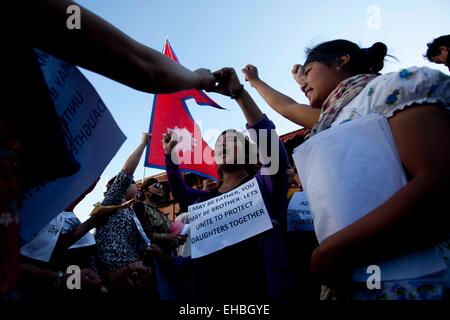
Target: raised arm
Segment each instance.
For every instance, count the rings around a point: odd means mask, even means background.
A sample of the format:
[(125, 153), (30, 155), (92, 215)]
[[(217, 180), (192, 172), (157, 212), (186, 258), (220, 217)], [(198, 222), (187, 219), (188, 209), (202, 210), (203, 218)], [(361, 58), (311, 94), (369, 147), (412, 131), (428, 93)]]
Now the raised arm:
[(149, 142), (149, 139), (151, 139), (151, 134), (145, 133), (143, 133), (142, 136), (140, 144), (138, 146), (133, 153), (129, 156), (124, 165), (122, 170), (128, 174), (133, 175), (139, 163), (141, 157), (146, 147)]
[(261, 120), (263, 116), (263, 114), (252, 98), (240, 82), (234, 69), (232, 68), (223, 68), (213, 73), (218, 83), (214, 90), (215, 92), (231, 97), (236, 100), (240, 107), (246, 119), (248, 124), (251, 126)]
[[(293, 122), (308, 129), (312, 128), (318, 119), (320, 114), (320, 110), (311, 108), (307, 105), (298, 103), (291, 98), (276, 90), (259, 78), (258, 71), (256, 67), (252, 65), (248, 65), (241, 70), (245, 75), (245, 80), (249, 82), (258, 92), (268, 105), (278, 113)], [(295, 75), (294, 70), (292, 75)]]
[[(275, 179), (279, 175), (285, 175), (288, 164), (288, 159), (286, 151), (283, 144), (276, 133), (274, 124), (263, 114), (250, 95), (244, 88), (240, 82), (234, 69), (232, 68), (224, 68), (214, 73), (218, 84), (214, 91), (224, 95), (233, 97), (239, 105), (247, 121), (247, 127), (253, 129), (250, 133), (253, 139), (257, 144), (259, 154), (259, 158), (264, 165), (270, 164), (270, 170), (266, 170), (268, 175)], [(278, 148), (278, 152), (273, 153), (271, 148)], [(275, 153), (278, 161), (273, 162)], [(260, 130), (265, 133), (267, 133), (262, 135)]]
[(97, 227), (99, 225), (95, 222), (99, 220), (98, 218), (90, 217), (84, 222), (78, 225), (75, 229), (70, 232), (64, 234), (60, 234), (57, 244), (54, 251), (55, 252), (62, 254), (85, 235), (92, 229)]
[[(125, 34), (103, 19), (86, 9), (69, 0), (56, 0), (52, 1), (36, 0), (27, 4), (30, 14), (30, 33), (33, 46), (41, 49), (64, 60), (98, 73), (138, 90), (153, 93), (171, 92), (194, 88), (201, 89), (207, 89), (214, 85), (214, 78), (209, 70), (201, 69), (193, 72), (151, 48), (145, 46), (129, 37)], [(81, 10), (80, 20), (82, 28), (70, 30), (66, 24), (70, 15), (66, 11), (70, 5), (77, 5)]]
[(105, 193), (105, 197), (101, 204), (104, 206), (113, 206), (122, 204), (124, 198), (126, 194), (128, 189), (133, 181), (133, 176), (142, 155), (151, 136), (151, 135), (147, 133), (143, 133), (140, 143), (133, 153), (129, 156), (125, 163), (123, 167), (112, 184)]
[(175, 199), (189, 205), (193, 203), (202, 196), (208, 193), (207, 191), (199, 190), (188, 187), (185, 182), (179, 168), (178, 164), (177, 164), (172, 160), (176, 158), (175, 147), (178, 142), (176, 137), (172, 138), (173, 131), (165, 134), (163, 138), (163, 145), (165, 156), (166, 171), (168, 179), (169, 185), (170, 190)]

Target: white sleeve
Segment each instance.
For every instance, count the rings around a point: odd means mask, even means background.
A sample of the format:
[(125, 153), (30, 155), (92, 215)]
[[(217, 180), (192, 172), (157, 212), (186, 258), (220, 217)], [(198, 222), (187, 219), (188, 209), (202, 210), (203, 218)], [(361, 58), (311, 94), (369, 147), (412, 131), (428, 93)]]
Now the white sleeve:
[(450, 77), (439, 71), (424, 67), (420, 68), (416, 67), (411, 67), (400, 71), (381, 75), (368, 84), (368, 90), (364, 90), (368, 97), (370, 111), (381, 114), (388, 118), (394, 115), (394, 113), (414, 104), (437, 104), (441, 105), (449, 110), (450, 104)]

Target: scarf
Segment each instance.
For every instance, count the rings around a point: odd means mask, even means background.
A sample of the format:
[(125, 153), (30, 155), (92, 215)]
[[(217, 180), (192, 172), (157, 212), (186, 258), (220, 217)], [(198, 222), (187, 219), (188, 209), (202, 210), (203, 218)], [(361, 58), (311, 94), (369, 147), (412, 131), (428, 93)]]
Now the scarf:
[(359, 74), (346, 79), (339, 84), (330, 94), (322, 105), (321, 112), (319, 119), (311, 130), (310, 134), (306, 137), (308, 138), (318, 133), (331, 127), (339, 112), (362, 91), (369, 82), (374, 79), (377, 75), (373, 74)]

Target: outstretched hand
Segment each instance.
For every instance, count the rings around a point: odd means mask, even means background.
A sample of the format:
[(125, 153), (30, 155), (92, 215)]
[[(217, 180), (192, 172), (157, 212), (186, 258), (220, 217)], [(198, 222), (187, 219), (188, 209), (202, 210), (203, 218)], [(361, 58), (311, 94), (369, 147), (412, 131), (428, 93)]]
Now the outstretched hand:
[(194, 71), (194, 72), (197, 76), (198, 80), (198, 83), (196, 87), (197, 90), (202, 90), (211, 91), (215, 86), (215, 82), (216, 82), (214, 74), (208, 69), (201, 68)]

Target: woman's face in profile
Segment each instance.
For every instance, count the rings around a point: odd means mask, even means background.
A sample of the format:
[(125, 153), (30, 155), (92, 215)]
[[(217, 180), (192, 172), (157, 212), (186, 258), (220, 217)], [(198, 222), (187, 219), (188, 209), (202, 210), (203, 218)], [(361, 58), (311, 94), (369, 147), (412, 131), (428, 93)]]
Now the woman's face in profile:
[(310, 106), (313, 108), (321, 108), (324, 102), (330, 94), (342, 80), (342, 74), (339, 73), (335, 67), (327, 65), (323, 63), (314, 61), (308, 64), (302, 68), (301, 87), (302, 90), (305, 94), (309, 101)]

